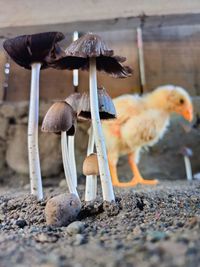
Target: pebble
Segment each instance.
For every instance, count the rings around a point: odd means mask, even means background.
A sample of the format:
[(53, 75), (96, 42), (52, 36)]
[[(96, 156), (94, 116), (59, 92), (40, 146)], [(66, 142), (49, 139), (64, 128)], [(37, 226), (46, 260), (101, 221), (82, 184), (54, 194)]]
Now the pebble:
[(156, 231), (148, 233), (147, 237), (147, 241), (156, 242), (167, 238), (168, 236), (165, 232)]
[(64, 193), (54, 197), (49, 200), (46, 205), (45, 209), (45, 213), (46, 221), (47, 225), (50, 225), (58, 227), (65, 226), (69, 225), (72, 221), (76, 220), (77, 216), (79, 213), (81, 209), (81, 203), (78, 197), (74, 194), (68, 194)]
[(26, 220), (22, 219), (19, 219), (16, 221), (16, 225), (20, 228), (24, 228), (27, 224)]
[(73, 244), (78, 246), (79, 245), (83, 245), (81, 244), (85, 243), (85, 239), (84, 235), (80, 234), (76, 234), (74, 243)]
[(62, 188), (67, 188), (67, 184), (66, 179), (62, 179), (59, 183), (59, 187)]
[(76, 222), (73, 222), (67, 226), (66, 230), (69, 235), (73, 235), (82, 233), (85, 228), (85, 224), (84, 223), (79, 221), (74, 221)]

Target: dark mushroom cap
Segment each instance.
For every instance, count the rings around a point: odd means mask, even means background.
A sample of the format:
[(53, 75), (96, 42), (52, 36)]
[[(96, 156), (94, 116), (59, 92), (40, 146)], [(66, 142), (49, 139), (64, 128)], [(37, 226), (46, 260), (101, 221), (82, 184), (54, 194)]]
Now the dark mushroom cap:
[(73, 109), (75, 113), (77, 113), (79, 104), (82, 94), (80, 93), (72, 93), (74, 94), (70, 94), (65, 100), (65, 102), (69, 104)]
[(61, 133), (61, 131), (66, 131), (68, 135), (74, 135), (75, 131), (75, 114), (71, 106), (64, 101), (61, 101), (54, 103), (47, 112), (44, 118), (42, 125), (42, 131), (45, 132)]
[(76, 69), (89, 70), (89, 58), (96, 58), (96, 66), (98, 71), (102, 71), (107, 73), (112, 76), (118, 78), (125, 78), (132, 75), (132, 70), (129, 66), (124, 66), (120, 63), (125, 62), (126, 58), (118, 56), (114, 56), (114, 51), (109, 48), (105, 43), (100, 36), (91, 33), (87, 33), (87, 34), (81, 37), (77, 40), (71, 43), (67, 49), (65, 50), (66, 56), (55, 61), (51, 64), (53, 68), (64, 69), (70, 69), (68, 70)]
[(19, 65), (27, 69), (31, 69), (31, 64), (36, 63), (40, 63), (42, 64), (41, 68), (48, 68), (48, 63), (59, 58), (64, 55), (64, 51), (60, 48), (57, 42), (64, 39), (64, 35), (60, 32), (45, 32), (31, 35), (24, 35), (16, 37), (11, 39), (7, 39), (3, 44), (4, 48), (10, 57)]
[(192, 157), (193, 153), (191, 149), (187, 147), (182, 147), (180, 151), (180, 155), (181, 154), (184, 156), (188, 157)]
[[(113, 102), (111, 98), (107, 93), (105, 89), (106, 88), (98, 88), (98, 95), (99, 111), (99, 115), (102, 120), (112, 119), (116, 118), (116, 111)], [(91, 119), (90, 102), (90, 98), (88, 93), (83, 93), (79, 103), (78, 112), (77, 111), (78, 118), (87, 119)]]

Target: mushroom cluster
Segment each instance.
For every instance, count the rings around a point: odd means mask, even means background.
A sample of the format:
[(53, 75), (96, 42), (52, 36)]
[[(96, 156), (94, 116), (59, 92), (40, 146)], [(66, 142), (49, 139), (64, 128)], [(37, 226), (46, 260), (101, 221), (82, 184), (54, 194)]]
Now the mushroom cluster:
[[(99, 35), (88, 33), (81, 37), (76, 36), (73, 41), (65, 50), (60, 47), (58, 42), (64, 39), (64, 34), (57, 32), (50, 32), (38, 34), (21, 36), (4, 41), (4, 47), (7, 52), (14, 61), (21, 66), (32, 70), (28, 135), (29, 165), (30, 169), (31, 193), (37, 196), (39, 200), (43, 198), (40, 166), (38, 146), (38, 114), (39, 92), (39, 70), (50, 67), (60, 70), (73, 70), (75, 76), (74, 81), (74, 87), (78, 87), (78, 69), (89, 71), (89, 91), (82, 94), (76, 93), (69, 96), (63, 101), (59, 101), (53, 104), (46, 114), (42, 124), (42, 131), (61, 134), (61, 145), (64, 170), (70, 193), (78, 197), (76, 165), (74, 151), (74, 137), (76, 129), (77, 120), (81, 119), (91, 121), (87, 155), (88, 157), (84, 164), (83, 170), (86, 176), (86, 183), (85, 198), (87, 202), (96, 199), (97, 175), (100, 175), (103, 198), (106, 201), (110, 202), (115, 200), (109, 168), (102, 128), (101, 125), (101, 120), (116, 118), (116, 111), (111, 99), (104, 88), (99, 88), (97, 84), (97, 71), (101, 71), (115, 78), (125, 78), (133, 74), (131, 68), (122, 64), (126, 59), (122, 57), (115, 55), (113, 50), (109, 48)], [(95, 170), (89, 168), (94, 166)]]

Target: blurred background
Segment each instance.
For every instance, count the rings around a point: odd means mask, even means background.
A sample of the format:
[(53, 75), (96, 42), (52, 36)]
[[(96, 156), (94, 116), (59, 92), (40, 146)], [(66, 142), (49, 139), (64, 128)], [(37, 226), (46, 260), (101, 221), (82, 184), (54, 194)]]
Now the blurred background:
[[(5, 39), (24, 34), (30, 34), (48, 31), (62, 31), (66, 37), (61, 44), (64, 49), (72, 42), (74, 31), (78, 31), (80, 35), (90, 31), (99, 34), (114, 51), (116, 55), (121, 55), (127, 58), (126, 64), (131, 66), (134, 70), (134, 75), (126, 79), (115, 79), (104, 74), (98, 73), (98, 86), (104, 86), (112, 97), (127, 93), (145, 93), (152, 90), (158, 86), (166, 84), (174, 84), (184, 87), (192, 97), (195, 109), (195, 116), (192, 129), (177, 117), (173, 116), (171, 126), (167, 134), (158, 144), (142, 155), (140, 163), (140, 170), (146, 178), (171, 179), (185, 179), (185, 169), (183, 157), (180, 152), (181, 148), (186, 146), (194, 151), (191, 158), (192, 168), (194, 173), (200, 172), (200, 131), (198, 115), (200, 114), (200, 0), (189, 1), (185, 0), (164, 1), (154, 0), (147, 1), (137, 0), (111, 1), (101, 0), (76, 0), (72, 1), (66, 0), (42, 0), (20, 0), (16, 1), (1, 1), (0, 32), (0, 178), (3, 182), (10, 177), (17, 176), (28, 180), (27, 140), (26, 141), (30, 79), (30, 71), (23, 69), (10, 60), (3, 50), (2, 44)], [(56, 100), (65, 98), (74, 91), (72, 72), (48, 69), (41, 72), (40, 85), (40, 123), (51, 104)], [(46, 134), (39, 132), (40, 154), (42, 164), (42, 176), (47, 177), (55, 176), (59, 177), (63, 175), (60, 147), (60, 140), (57, 135)], [(78, 127), (76, 138), (76, 154), (79, 176), (82, 172), (82, 162), (86, 154), (87, 140), (87, 129), (89, 125), (81, 123)], [(88, 73), (80, 70), (78, 92), (88, 91)], [(131, 173), (125, 159), (122, 158), (119, 163), (119, 171), (122, 178), (131, 178)], [(144, 64), (145, 81), (142, 81), (140, 68), (142, 63)], [(142, 58), (138, 46), (140, 37), (143, 41)]]

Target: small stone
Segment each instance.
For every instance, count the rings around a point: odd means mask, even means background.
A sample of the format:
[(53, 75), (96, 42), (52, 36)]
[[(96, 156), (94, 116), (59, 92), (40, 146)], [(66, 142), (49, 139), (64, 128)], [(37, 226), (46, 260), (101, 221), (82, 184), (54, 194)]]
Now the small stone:
[(176, 225), (181, 228), (182, 227), (184, 226), (184, 222), (179, 221), (179, 223), (178, 221)]
[(140, 226), (137, 225), (133, 230), (133, 234), (136, 235), (140, 235), (142, 232)]
[(64, 194), (59, 195), (52, 198), (47, 202), (45, 209), (45, 213), (46, 221), (47, 225), (51, 225), (59, 227), (68, 225), (76, 219), (81, 209), (81, 203), (78, 197), (74, 194), (68, 194), (64, 193)]
[(67, 184), (66, 179), (62, 179), (59, 183), (59, 187), (62, 188), (67, 188)]
[(24, 228), (27, 224), (27, 222), (23, 219), (19, 219), (16, 221), (16, 225), (20, 228)]
[(80, 234), (76, 234), (76, 239), (75, 237), (74, 245), (78, 245), (76, 246), (83, 244), (85, 242), (85, 238), (84, 235)]
[(69, 235), (79, 234), (82, 233), (85, 228), (85, 224), (79, 221), (76, 221), (68, 225), (68, 228), (67, 226), (66, 230)]
[(35, 239), (36, 241), (42, 243), (54, 243), (58, 240), (59, 236), (56, 234), (49, 234), (45, 233), (41, 233), (37, 235), (36, 234)]
[(150, 232), (147, 236), (147, 240), (153, 242), (155, 242), (166, 239), (168, 237), (166, 233), (165, 232), (155, 231), (154, 232)]

